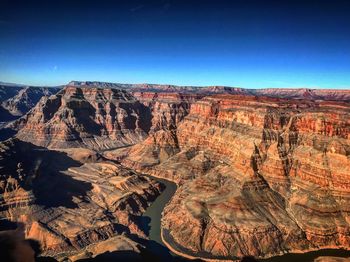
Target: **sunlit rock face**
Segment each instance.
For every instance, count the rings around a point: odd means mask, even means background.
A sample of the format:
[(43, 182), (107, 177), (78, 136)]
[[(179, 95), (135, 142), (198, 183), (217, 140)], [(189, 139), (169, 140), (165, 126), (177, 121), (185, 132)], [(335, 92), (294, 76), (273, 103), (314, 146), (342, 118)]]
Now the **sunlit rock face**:
[(345, 101), (350, 102), (350, 90), (345, 90), (323, 89), (310, 89), (302, 88), (298, 89), (288, 88), (268, 88), (266, 89), (258, 89), (252, 90), (252, 93), (259, 96), (266, 96), (279, 98), (298, 99), (326, 100), (339, 101)]
[(17, 137), (24, 141), (29, 141), (37, 145), (55, 148), (75, 147), (84, 146), (95, 149), (102, 149), (123, 146), (133, 144), (144, 139), (150, 128), (150, 113), (149, 109), (139, 102), (129, 93), (125, 91), (116, 89), (107, 89), (76, 87), (68, 86), (55, 95), (48, 97), (42, 99), (30, 113), (12, 125), (19, 130)]
[[(118, 158), (124, 164), (149, 173), (176, 181), (181, 186), (164, 212), (162, 220), (163, 233), (166, 240), (181, 252), (219, 258), (252, 256), (265, 257), (289, 251), (302, 251), (327, 247), (349, 247), (349, 214), (350, 186), (349, 182), (350, 168), (350, 128), (349, 105), (341, 102), (315, 102), (308, 100), (291, 100), (246, 96), (217, 95), (202, 98), (191, 104), (188, 114), (181, 120), (171, 132), (163, 128), (141, 143), (127, 149), (109, 152), (107, 157)], [(154, 149), (161, 145), (166, 145), (168, 154), (157, 155)]]

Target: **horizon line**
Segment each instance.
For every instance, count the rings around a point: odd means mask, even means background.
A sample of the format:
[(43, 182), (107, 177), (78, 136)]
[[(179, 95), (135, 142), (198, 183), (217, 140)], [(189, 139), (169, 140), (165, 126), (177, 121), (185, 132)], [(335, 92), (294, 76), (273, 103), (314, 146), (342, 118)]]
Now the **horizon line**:
[(256, 90), (263, 89), (282, 89), (286, 90), (290, 89), (303, 90), (301, 89), (320, 90), (333, 90), (331, 91), (341, 90), (350, 91), (350, 87), (339, 87), (331, 88), (327, 87), (325, 88), (317, 86), (308, 87), (302, 86), (292, 86), (270, 87), (248, 87), (224, 85), (183, 85), (164, 83), (151, 83), (143, 82), (139, 83), (121, 82), (113, 82), (94, 80), (71, 80), (67, 83), (61, 84), (54, 84), (50, 85), (40, 84), (39, 85), (35, 84), (31, 84), (15, 82), (10, 81), (10, 82), (0, 80), (0, 84), (5, 85), (13, 85), (33, 87), (51, 87), (66, 86), (70, 84), (68, 83), (75, 82), (80, 82), (103, 83), (111, 84), (134, 85), (156, 85), (163, 86), (186, 87), (195, 87), (199, 88), (212, 87), (225, 87), (229, 88), (248, 89)]

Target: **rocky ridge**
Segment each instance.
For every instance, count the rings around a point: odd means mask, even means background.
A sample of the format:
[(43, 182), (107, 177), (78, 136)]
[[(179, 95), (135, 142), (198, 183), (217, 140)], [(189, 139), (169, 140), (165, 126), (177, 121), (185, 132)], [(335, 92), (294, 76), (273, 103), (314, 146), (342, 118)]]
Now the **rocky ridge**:
[(57, 92), (61, 87), (45, 87), (27, 86), (11, 84), (4, 84), (0, 83), (0, 104), (1, 102), (0, 111), (0, 121), (4, 122), (8, 121), (13, 120), (23, 115), (29, 111), (33, 107), (34, 107), (41, 97), (48, 96)]
[(253, 89), (224, 86), (185, 86), (153, 84), (126, 84), (91, 81), (71, 81), (68, 85), (77, 86), (85, 86), (105, 88), (116, 88), (128, 90), (132, 92), (150, 92), (183, 93), (192, 93), (205, 95), (222, 94), (248, 95), (251, 96), (263, 96), (279, 98), (294, 99), (322, 100), (335, 101), (350, 101), (350, 91), (347, 89), (323, 89), (301, 88), (271, 88)]
[(19, 131), (17, 137), (24, 141), (29, 141), (37, 145), (54, 148), (76, 147), (85, 146), (95, 149), (102, 149), (116, 147), (126, 146), (143, 140), (150, 128), (149, 123), (151, 115), (149, 109), (142, 104), (132, 95), (124, 90), (116, 89), (105, 89), (77, 87), (67, 86), (56, 94), (49, 97), (42, 98), (34, 108), (29, 113), (9, 126)]
[[(349, 185), (345, 181), (349, 180), (350, 121), (348, 104), (344, 103), (301, 101), (257, 97), (218, 95), (204, 98), (191, 105), (189, 113), (177, 126), (174, 150), (164, 158), (159, 157), (150, 163), (145, 155), (140, 159), (140, 152), (147, 155), (147, 148), (153, 148), (155, 144), (168, 143), (168, 139), (163, 139), (164, 135), (153, 140), (153, 144), (145, 141), (130, 148), (108, 152), (105, 157), (117, 158), (124, 164), (135, 169), (175, 181), (181, 186), (164, 212), (162, 221), (163, 237), (176, 250), (182, 253), (211, 258), (241, 258), (245, 256), (266, 257), (292, 251), (302, 251), (330, 247), (340, 247), (347, 248), (349, 244)], [(155, 158), (154, 154), (148, 158)]]

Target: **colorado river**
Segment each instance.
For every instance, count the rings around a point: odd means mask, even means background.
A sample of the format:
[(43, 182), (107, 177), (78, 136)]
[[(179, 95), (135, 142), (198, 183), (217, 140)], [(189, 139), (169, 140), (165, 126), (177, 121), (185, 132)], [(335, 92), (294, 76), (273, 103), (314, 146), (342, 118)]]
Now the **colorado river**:
[(153, 179), (165, 185), (165, 190), (157, 198), (152, 204), (152, 205), (147, 208), (146, 212), (142, 215), (143, 219), (143, 228), (147, 228), (149, 238), (154, 241), (164, 246), (165, 246), (161, 238), (161, 222), (162, 212), (167, 203), (168, 203), (176, 191), (177, 187), (175, 183), (167, 180), (149, 176)]
[[(148, 207), (146, 211), (142, 216), (142, 225), (145, 230), (148, 234), (150, 240), (154, 241), (169, 251), (165, 244), (163, 242), (161, 238), (161, 219), (163, 210), (174, 194), (176, 192), (177, 186), (175, 183), (168, 180), (157, 178), (158, 177), (148, 176), (153, 179), (165, 185), (165, 190), (157, 198), (152, 204), (152, 205)], [(350, 251), (343, 250), (337, 249), (324, 249), (320, 250), (297, 254), (292, 253), (274, 257), (267, 259), (262, 259), (257, 261), (272, 262), (292, 262), (296, 261), (305, 262), (312, 262), (316, 258), (322, 256), (345, 257), (350, 257)], [(152, 250), (157, 253), (161, 250)]]

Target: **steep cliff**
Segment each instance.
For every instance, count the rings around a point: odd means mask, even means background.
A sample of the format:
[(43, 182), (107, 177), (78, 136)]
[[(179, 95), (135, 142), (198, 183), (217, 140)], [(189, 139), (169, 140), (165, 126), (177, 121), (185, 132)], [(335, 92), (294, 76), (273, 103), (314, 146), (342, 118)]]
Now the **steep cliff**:
[(84, 146), (95, 149), (103, 149), (113, 147), (119, 147), (134, 144), (144, 139), (150, 128), (150, 119), (151, 117), (149, 109), (139, 102), (129, 93), (125, 91), (116, 89), (107, 89), (76, 87), (68, 86), (55, 95), (41, 99), (37, 105), (26, 115), (11, 125), (11, 127), (19, 130), (17, 137), (24, 141), (29, 141), (37, 145), (54, 148), (77, 147)]
[[(191, 255), (212, 258), (238, 258), (246, 256), (266, 257), (286, 252), (307, 250), (330, 247), (349, 248), (349, 214), (350, 186), (349, 182), (350, 166), (349, 156), (350, 148), (350, 109), (348, 103), (334, 102), (314, 102), (310, 100), (287, 100), (262, 97), (218, 95), (203, 98), (192, 104), (188, 115), (176, 125), (175, 139), (177, 151), (167, 157), (157, 157), (150, 166), (147, 156), (138, 157), (140, 144), (128, 149), (128, 153), (123, 155), (117, 150), (109, 153), (108, 157), (118, 157), (121, 162), (136, 169), (176, 181), (181, 186), (164, 212), (162, 221), (163, 237), (177, 251)], [(170, 141), (162, 129), (158, 140), (149, 141), (148, 147), (153, 148), (157, 144)], [(147, 144), (142, 142), (143, 153)]]
[(61, 87), (44, 87), (26, 86), (11, 84), (0, 84), (0, 122), (5, 122), (13, 120), (23, 115), (36, 105), (37, 102), (44, 96), (48, 96), (57, 92)]

